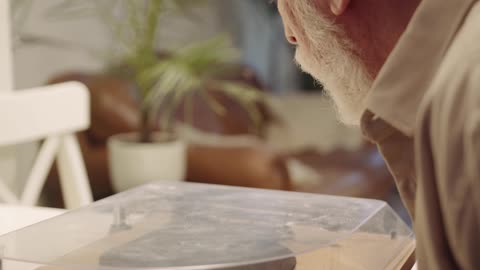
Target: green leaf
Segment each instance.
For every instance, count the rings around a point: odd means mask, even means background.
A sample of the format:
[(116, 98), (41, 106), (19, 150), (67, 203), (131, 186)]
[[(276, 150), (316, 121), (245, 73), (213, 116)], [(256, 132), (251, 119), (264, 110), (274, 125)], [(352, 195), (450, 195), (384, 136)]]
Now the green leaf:
[(200, 90), (201, 95), (207, 103), (212, 110), (217, 114), (223, 116), (226, 114), (227, 110), (220, 102), (218, 102), (216, 98), (211, 96), (205, 89), (201, 89), (203, 90)]
[[(208, 94), (207, 90), (221, 91), (241, 104), (255, 122), (261, 120), (261, 115), (255, 103), (263, 97), (260, 91), (244, 83), (225, 81), (219, 79), (229, 71), (228, 67), (238, 62), (241, 56), (238, 50), (234, 48), (228, 35), (222, 35), (168, 52), (165, 57), (157, 58), (156, 43), (160, 27), (168, 27), (168, 23), (161, 20), (164, 15), (175, 13), (188, 17), (193, 15), (193, 9), (207, 2), (203, 0), (99, 0), (95, 1), (75, 0), (63, 0), (47, 13), (53, 18), (60, 19), (77, 19), (93, 16), (105, 25), (114, 39), (120, 61), (124, 61), (131, 67), (143, 101), (142, 106), (142, 111), (149, 110), (150, 119), (155, 119), (159, 109), (163, 110), (161, 120), (167, 126), (172, 123), (178, 106), (184, 100), (186, 104), (186, 110), (191, 110), (191, 99), (198, 90), (213, 111), (219, 114), (223, 114), (227, 111), (216, 99)], [(111, 52), (110, 57), (116, 56)], [(191, 113), (187, 113), (189, 119)]]

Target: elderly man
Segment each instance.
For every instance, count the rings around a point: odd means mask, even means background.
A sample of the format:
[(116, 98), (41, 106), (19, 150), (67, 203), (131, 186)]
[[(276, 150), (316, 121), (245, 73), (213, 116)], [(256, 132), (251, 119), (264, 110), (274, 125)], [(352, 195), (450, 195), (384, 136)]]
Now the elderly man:
[(378, 145), (394, 176), (403, 199), (413, 219), (417, 240), (417, 257), (420, 269), (480, 269), (480, 43), (480, 1), (476, 0), (278, 0), (278, 6), (283, 18), (287, 39), (297, 47), (296, 59), (303, 70), (313, 75), (325, 86), (336, 105), (342, 120), (349, 124), (360, 125), (366, 136)]

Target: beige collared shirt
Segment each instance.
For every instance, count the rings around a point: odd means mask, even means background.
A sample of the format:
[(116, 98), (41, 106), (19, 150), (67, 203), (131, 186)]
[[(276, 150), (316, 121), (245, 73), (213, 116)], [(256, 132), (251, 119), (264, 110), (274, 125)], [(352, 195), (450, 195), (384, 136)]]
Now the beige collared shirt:
[(480, 269), (480, 2), (476, 0), (423, 0), (407, 29), (381, 71), (368, 98), (368, 109), (362, 117), (362, 129), (367, 137), (378, 145), (396, 179), (402, 197), (413, 218), (417, 241), (417, 257), (420, 270), (465, 269)]

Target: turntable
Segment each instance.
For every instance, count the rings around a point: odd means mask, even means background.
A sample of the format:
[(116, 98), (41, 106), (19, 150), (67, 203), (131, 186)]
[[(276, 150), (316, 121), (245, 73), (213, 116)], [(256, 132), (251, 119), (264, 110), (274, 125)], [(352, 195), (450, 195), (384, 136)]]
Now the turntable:
[(399, 218), (386, 203), (380, 201), (307, 194), (185, 183), (154, 183), (116, 195), (88, 206), (0, 237), (0, 257), (2, 261), (2, 270), (31, 270), (35, 269), (78, 270), (254, 270), (383, 269), (400, 269), (415, 247), (413, 232)]

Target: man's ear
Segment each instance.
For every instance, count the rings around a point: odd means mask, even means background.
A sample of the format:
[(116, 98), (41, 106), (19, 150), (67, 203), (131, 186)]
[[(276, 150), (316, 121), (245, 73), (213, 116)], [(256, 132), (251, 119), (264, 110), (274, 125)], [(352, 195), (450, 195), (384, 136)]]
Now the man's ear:
[(347, 8), (350, 3), (350, 0), (329, 0), (330, 2), (330, 8), (333, 14), (337, 16), (339, 16), (343, 14)]

